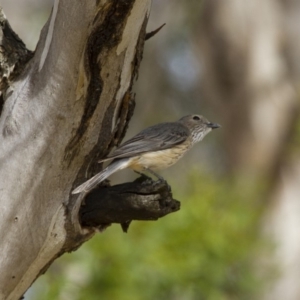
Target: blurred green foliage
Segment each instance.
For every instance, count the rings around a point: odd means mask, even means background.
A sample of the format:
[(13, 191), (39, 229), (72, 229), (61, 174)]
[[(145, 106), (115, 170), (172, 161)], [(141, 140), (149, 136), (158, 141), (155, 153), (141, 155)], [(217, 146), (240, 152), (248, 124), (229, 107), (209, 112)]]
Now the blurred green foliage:
[(124, 234), (116, 224), (109, 228), (104, 233), (98, 234), (74, 253), (65, 255), (54, 263), (47, 273), (38, 280), (27, 299), (69, 299), (76, 300), (117, 299), (121, 300), (156, 299), (207, 299), (211, 300), (254, 299), (262, 285), (255, 266), (255, 258), (261, 249), (261, 243), (257, 235), (259, 218), (261, 211), (258, 201), (257, 193), (249, 185), (244, 187), (234, 187), (230, 180), (213, 179), (206, 176), (194, 176), (189, 177), (188, 185), (182, 188), (179, 186), (174, 189), (174, 196), (182, 200), (181, 210), (156, 222), (134, 222), (131, 226), (128, 234)]

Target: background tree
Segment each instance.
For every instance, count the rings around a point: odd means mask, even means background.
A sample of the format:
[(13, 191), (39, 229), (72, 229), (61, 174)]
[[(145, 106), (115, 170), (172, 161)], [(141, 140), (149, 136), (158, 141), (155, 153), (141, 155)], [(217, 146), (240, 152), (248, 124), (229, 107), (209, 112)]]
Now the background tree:
[(214, 103), (225, 126), (224, 135), (224, 143), (228, 159), (228, 168), (238, 178), (266, 185), (266, 194), (261, 197), (265, 207), (264, 228), (276, 245), (272, 262), (280, 275), (266, 291), (265, 299), (296, 299), (300, 298), (299, 273), (294, 267), (300, 260), (299, 235), (293, 230), (299, 226), (300, 173), (299, 140), (299, 83), (300, 77), (299, 58), (300, 6), (297, 1), (256, 1), (246, 2), (232, 1), (227, 3), (218, 1), (204, 1), (202, 18), (199, 23), (201, 53), (204, 57), (205, 66), (204, 87), (210, 103)]

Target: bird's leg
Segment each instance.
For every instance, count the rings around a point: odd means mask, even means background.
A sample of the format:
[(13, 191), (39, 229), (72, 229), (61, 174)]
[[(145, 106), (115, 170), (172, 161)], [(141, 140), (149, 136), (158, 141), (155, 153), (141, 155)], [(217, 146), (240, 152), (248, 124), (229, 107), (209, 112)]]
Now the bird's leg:
[(149, 168), (145, 169), (150, 173), (156, 177), (160, 180), (164, 182), (166, 182), (166, 180), (161, 176)]
[(136, 170), (133, 171), (141, 176), (146, 176), (146, 175)]
[(142, 177), (144, 177), (148, 179), (152, 179), (150, 177), (143, 173), (136, 170), (133, 171), (138, 174)]

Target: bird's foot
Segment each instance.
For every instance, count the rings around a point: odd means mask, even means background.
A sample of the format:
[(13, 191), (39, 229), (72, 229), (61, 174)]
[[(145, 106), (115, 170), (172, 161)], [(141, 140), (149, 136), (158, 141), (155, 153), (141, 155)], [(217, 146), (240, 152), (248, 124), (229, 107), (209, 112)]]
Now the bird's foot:
[(148, 172), (154, 176), (158, 178), (157, 183), (158, 184), (162, 184), (168, 187), (168, 190), (171, 191), (171, 188), (167, 181), (161, 176), (152, 170), (151, 169), (147, 169)]
[(133, 171), (141, 176), (139, 177), (134, 181), (137, 182), (148, 184), (149, 182), (153, 182), (153, 179), (145, 174), (137, 171), (135, 170)]
[(149, 184), (147, 183), (152, 182), (156, 184), (157, 185), (162, 185), (167, 186), (169, 191), (171, 191), (171, 188), (165, 179), (161, 176), (152, 170), (150, 169), (145, 169), (145, 171), (147, 171), (159, 180), (155, 181), (153, 181), (153, 179), (145, 174), (135, 170), (134, 172), (135, 172), (141, 176), (135, 181), (144, 182), (145, 184)]

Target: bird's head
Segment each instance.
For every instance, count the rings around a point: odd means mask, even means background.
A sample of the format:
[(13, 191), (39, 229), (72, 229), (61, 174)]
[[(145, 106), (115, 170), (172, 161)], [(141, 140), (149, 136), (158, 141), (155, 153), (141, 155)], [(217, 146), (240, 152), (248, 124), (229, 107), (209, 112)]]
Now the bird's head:
[(195, 143), (201, 141), (204, 137), (207, 134), (213, 129), (219, 128), (221, 127), (219, 124), (210, 122), (204, 117), (200, 115), (188, 115), (184, 117), (182, 117), (179, 121), (179, 122), (186, 126), (190, 130), (192, 137), (193, 143)]

